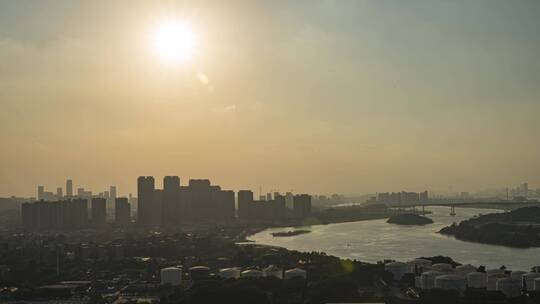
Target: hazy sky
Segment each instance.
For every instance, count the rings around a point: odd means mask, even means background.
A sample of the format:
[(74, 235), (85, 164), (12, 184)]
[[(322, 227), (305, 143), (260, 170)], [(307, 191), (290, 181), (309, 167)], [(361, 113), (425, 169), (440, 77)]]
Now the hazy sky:
[[(84, 186), (98, 192), (115, 183), (120, 193), (135, 192), (137, 175), (180, 175), (184, 185), (189, 177), (208, 178), (228, 189), (244, 188), (319, 193), (343, 192), (356, 193), (423, 189), (465, 191), (484, 187), (514, 185), (527, 180), (532, 187), (540, 187), (540, 1), (502, 0), (468, 1), (192, 1), (16, 1), (0, 1), (0, 195), (35, 195), (36, 184), (43, 184), (50, 190), (64, 185), (66, 177), (74, 179), (75, 187)], [(192, 61), (172, 66), (159, 59), (152, 48), (152, 36), (158, 26), (171, 18), (190, 24), (197, 41)]]

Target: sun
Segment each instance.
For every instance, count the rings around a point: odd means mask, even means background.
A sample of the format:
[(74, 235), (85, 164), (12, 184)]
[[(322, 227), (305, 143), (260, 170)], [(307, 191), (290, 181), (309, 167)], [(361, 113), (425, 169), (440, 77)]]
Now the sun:
[(157, 27), (153, 35), (153, 47), (158, 56), (164, 61), (169, 64), (175, 64), (189, 61), (193, 58), (196, 41), (193, 30), (187, 24), (177, 21), (169, 21), (171, 22), (164, 23)]

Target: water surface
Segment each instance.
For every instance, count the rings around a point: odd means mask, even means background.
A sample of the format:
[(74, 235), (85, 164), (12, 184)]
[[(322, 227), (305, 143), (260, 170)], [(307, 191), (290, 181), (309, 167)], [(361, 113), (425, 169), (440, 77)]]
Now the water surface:
[(293, 250), (306, 251), (323, 251), (330, 255), (358, 260), (366, 262), (375, 262), (387, 259), (405, 261), (423, 256), (427, 257), (439, 255), (449, 256), (461, 263), (468, 263), (476, 266), (483, 265), (489, 268), (499, 267), (503, 265), (510, 269), (528, 270), (533, 266), (540, 265), (540, 248), (523, 249), (461, 241), (454, 238), (437, 233), (441, 228), (479, 214), (498, 212), (498, 210), (467, 208), (456, 208), (457, 216), (450, 216), (450, 207), (430, 207), (426, 209), (434, 213), (427, 216), (433, 219), (434, 224), (422, 226), (404, 226), (385, 223), (386, 219), (322, 225), (310, 226), (311, 233), (288, 237), (273, 237), (270, 233), (285, 230), (284, 228), (272, 228), (253, 235), (248, 239), (261, 244), (278, 246)]

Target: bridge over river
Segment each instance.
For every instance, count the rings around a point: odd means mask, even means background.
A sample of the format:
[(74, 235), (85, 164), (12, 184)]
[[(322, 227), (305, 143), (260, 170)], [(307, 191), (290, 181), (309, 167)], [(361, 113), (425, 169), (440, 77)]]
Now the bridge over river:
[(450, 207), (450, 215), (455, 215), (455, 207), (471, 207), (482, 208), (501, 209), (506, 211), (524, 207), (540, 207), (540, 201), (525, 201), (527, 202), (505, 201), (438, 201), (434, 200), (432, 201), (424, 202), (420, 202), (400, 204), (388, 204), (389, 207), (394, 208), (417, 208), (421, 207), (423, 212), (425, 212), (425, 207), (430, 206)]

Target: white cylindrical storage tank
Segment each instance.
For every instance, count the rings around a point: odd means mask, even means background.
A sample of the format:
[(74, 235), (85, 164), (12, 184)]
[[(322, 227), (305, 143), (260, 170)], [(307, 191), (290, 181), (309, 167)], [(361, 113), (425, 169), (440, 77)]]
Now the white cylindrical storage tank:
[(453, 268), (451, 264), (443, 263), (432, 264), (432, 268), (437, 271), (451, 271)]
[(266, 277), (275, 277), (279, 279), (283, 279), (283, 270), (277, 266), (271, 265), (264, 269), (263, 270), (263, 275)]
[(524, 271), (516, 270), (517, 271), (512, 271), (510, 275), (511, 278), (520, 280), (522, 287), (523, 285), (523, 275), (527, 273), (528, 272)]
[(168, 268), (163, 268), (160, 273), (161, 279), (161, 285), (170, 284), (174, 286), (180, 285), (182, 280), (182, 271), (180, 268), (174, 267), (166, 267)]
[(530, 272), (523, 275), (523, 282), (525, 285), (527, 291), (533, 291), (535, 286), (534, 283), (535, 279), (540, 277), (540, 273), (532, 272)]
[(467, 281), (464, 277), (456, 275), (443, 275), (441, 276), (436, 277), (435, 282), (435, 287), (438, 288), (445, 290), (456, 290), (460, 292), (462, 294), (466, 291)]
[(298, 268), (295, 268), (285, 271), (284, 278), (287, 279), (291, 279), (296, 277), (300, 277), (306, 279), (307, 275), (307, 273), (305, 270)]
[(498, 280), (497, 281), (496, 286), (496, 290), (500, 291), (508, 298), (515, 298), (521, 296), (521, 292), (522, 288), (521, 280), (517, 279), (509, 278), (503, 278)]
[(486, 273), (480, 272), (472, 272), (467, 275), (467, 279), (468, 287), (471, 288), (486, 288), (486, 283), (487, 285), (486, 278)]
[(429, 271), (421, 274), (420, 279), (421, 277), (421, 288), (425, 290), (427, 290), (435, 288), (435, 280), (437, 276), (439, 276), (443, 275), (442, 273), (434, 271)]
[(467, 264), (465, 265), (461, 265), (456, 267), (456, 271), (458, 275), (465, 276), (465, 277), (470, 273), (476, 272), (478, 270), (473, 265)]
[(404, 274), (408, 273), (412, 273), (409, 265), (405, 263), (399, 262), (393, 262), (385, 264), (385, 270), (391, 273), (392, 273), (394, 280), (400, 280), (403, 276)]
[(415, 273), (415, 270), (417, 270), (419, 274), (431, 268), (432, 263), (431, 261), (426, 259), (422, 259), (418, 258), (408, 262), (406, 263), (410, 265), (410, 271), (411, 273)]
[(242, 272), (241, 273), (241, 277), (250, 278), (259, 278), (263, 276), (263, 275), (262, 271), (254, 269), (249, 269)]
[(536, 291), (540, 291), (540, 278), (536, 278), (535, 280), (534, 278), (534, 290)]
[(421, 289), (422, 288), (421, 281), (421, 277), (419, 276), (415, 276), (415, 282), (414, 284), (415, 288)]
[(490, 291), (495, 291), (496, 289), (496, 282), (500, 279), (506, 278), (508, 277), (506, 274), (502, 273), (493, 273), (495, 274), (491, 274), (487, 275), (487, 290)]
[(224, 268), (219, 270), (219, 276), (226, 279), (236, 279), (240, 278), (240, 269), (236, 268)]
[(522, 271), (518, 270), (516, 271), (512, 271), (510, 275), (510, 277), (515, 279), (519, 279), (521, 280), (523, 275), (527, 273), (526, 271)]

